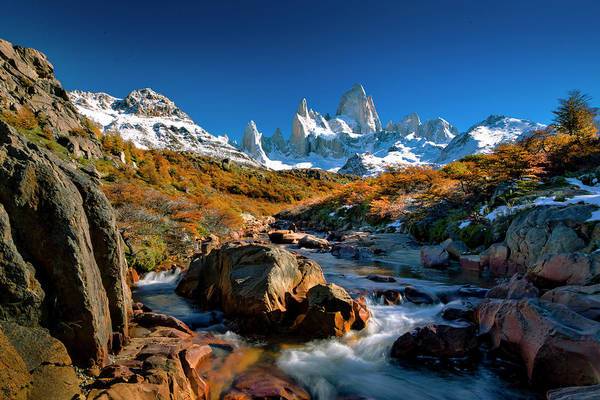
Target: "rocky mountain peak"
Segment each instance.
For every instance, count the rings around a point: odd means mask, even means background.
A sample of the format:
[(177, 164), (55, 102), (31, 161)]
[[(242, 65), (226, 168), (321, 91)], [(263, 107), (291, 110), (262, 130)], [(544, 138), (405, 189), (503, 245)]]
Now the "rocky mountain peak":
[(356, 83), (353, 87), (342, 95), (336, 114), (355, 123), (354, 130), (358, 133), (372, 133), (382, 130), (382, 126), (371, 96), (367, 96), (363, 86)]
[(304, 117), (308, 117), (308, 109), (307, 102), (306, 98), (303, 98), (300, 103), (297, 110), (297, 114)]
[(262, 133), (258, 129), (254, 121), (250, 120), (245, 129), (243, 134), (241, 147), (244, 152), (249, 155), (256, 160), (264, 164), (268, 159), (268, 158), (262, 146)]
[(64, 135), (73, 130), (80, 130), (85, 128), (82, 119), (69, 99), (67, 93), (54, 75), (54, 68), (45, 55), (37, 50), (14, 45), (7, 41), (0, 39), (0, 108), (4, 110), (16, 111), (22, 107), (29, 108), (37, 117), (43, 117), (46, 127), (52, 129), (57, 135)]
[(150, 117), (174, 117), (184, 119), (190, 119), (190, 117), (176, 106), (175, 103), (165, 96), (156, 92), (150, 88), (132, 90), (124, 99), (117, 101), (113, 104), (113, 109), (138, 115)]

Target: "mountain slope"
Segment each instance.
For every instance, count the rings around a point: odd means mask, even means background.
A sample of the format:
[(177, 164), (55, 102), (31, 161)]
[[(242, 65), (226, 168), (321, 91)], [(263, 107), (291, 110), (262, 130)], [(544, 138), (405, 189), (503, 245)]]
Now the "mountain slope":
[(131, 91), (124, 99), (119, 99), (104, 93), (97, 93), (78, 91), (69, 92), (69, 96), (79, 112), (101, 125), (103, 132), (117, 132), (126, 140), (130, 140), (140, 148), (168, 149), (178, 151), (190, 151), (203, 155), (220, 159), (228, 159), (243, 164), (258, 166), (258, 162), (229, 144), (227, 137), (218, 137), (214, 136), (198, 125), (184, 112), (175, 105), (171, 100), (149, 88)]
[(499, 144), (512, 142), (524, 138), (530, 133), (536, 130), (545, 128), (545, 125), (521, 119), (503, 116), (492, 115), (483, 121), (475, 125), (465, 132), (457, 136), (445, 147), (436, 161), (438, 164), (445, 164), (459, 159), (470, 154), (489, 153)]

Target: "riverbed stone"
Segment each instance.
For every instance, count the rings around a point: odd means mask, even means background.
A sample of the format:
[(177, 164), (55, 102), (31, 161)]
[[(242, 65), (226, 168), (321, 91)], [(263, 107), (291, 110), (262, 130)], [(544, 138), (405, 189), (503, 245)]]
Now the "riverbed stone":
[(563, 286), (547, 291), (540, 299), (556, 303), (563, 304), (575, 312), (585, 317), (593, 320), (600, 321), (600, 284), (586, 286)]
[(536, 264), (531, 267), (528, 272), (528, 277), (538, 286), (544, 288), (552, 288), (565, 285), (585, 285), (600, 281), (600, 253), (587, 254), (578, 252), (573, 253), (569, 253), (551, 254), (541, 257)]
[(224, 400), (255, 400), (268, 399), (291, 400), (308, 400), (312, 398), (309, 393), (290, 378), (277, 369), (272, 368), (256, 367), (236, 377), (230, 389), (226, 392), (222, 398)]
[(498, 285), (492, 288), (487, 293), (485, 298), (511, 299), (516, 300), (526, 298), (534, 298), (539, 297), (539, 289), (523, 274), (518, 273), (513, 275), (509, 281)]
[(544, 389), (551, 389), (564, 386), (573, 386), (590, 385), (600, 383), (600, 323), (583, 317), (563, 305), (535, 299), (524, 299), (520, 300), (487, 300), (478, 306), (477, 313), (480, 335), (488, 339), (493, 349), (512, 357), (520, 357), (525, 366), (529, 378), (534, 386)]
[(476, 330), (474, 325), (466, 323), (453, 325), (438, 324), (417, 328), (400, 336), (394, 343), (392, 347), (391, 354), (393, 358), (401, 359), (412, 358), (419, 356), (427, 356), (441, 358), (461, 358), (473, 353), (477, 349), (478, 343), (476, 337)]
[(324, 250), (328, 250), (331, 246), (329, 242), (325, 239), (319, 238), (313, 235), (309, 235), (307, 234), (302, 237), (298, 242), (298, 247), (302, 248), (313, 249)]
[(448, 266), (449, 262), (449, 255), (444, 246), (440, 245), (435, 245), (431, 246), (422, 246), (420, 252), (421, 262), (425, 267), (438, 268), (444, 268)]

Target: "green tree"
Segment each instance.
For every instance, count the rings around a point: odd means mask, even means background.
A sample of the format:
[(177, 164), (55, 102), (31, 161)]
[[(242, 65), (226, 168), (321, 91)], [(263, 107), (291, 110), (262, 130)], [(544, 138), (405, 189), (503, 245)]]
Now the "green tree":
[(594, 120), (597, 114), (597, 110), (589, 106), (590, 97), (577, 90), (569, 92), (568, 98), (564, 99), (559, 99), (559, 105), (558, 109), (552, 112), (555, 116), (554, 121), (554, 127), (559, 133), (563, 133), (575, 136), (579, 140), (593, 138), (599, 130)]

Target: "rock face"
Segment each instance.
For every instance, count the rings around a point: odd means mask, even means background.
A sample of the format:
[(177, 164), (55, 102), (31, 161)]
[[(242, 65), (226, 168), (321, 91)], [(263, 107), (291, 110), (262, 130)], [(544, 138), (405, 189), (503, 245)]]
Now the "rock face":
[[(162, 321), (169, 321), (174, 318), (164, 315), (157, 314), (150, 318), (143, 317), (140, 319), (146, 321), (145, 328), (141, 328), (134, 322), (132, 328), (131, 342), (123, 348), (112, 364), (101, 371), (97, 380), (89, 386), (88, 400), (111, 400), (132, 399), (170, 400), (174, 399), (189, 400), (207, 400), (209, 396), (209, 388), (203, 376), (207, 374), (213, 356), (210, 344), (224, 345), (221, 341), (217, 340), (209, 334), (201, 335), (191, 332), (188, 328), (183, 330), (162, 325)], [(173, 325), (185, 328), (184, 322), (176, 321)], [(154, 323), (148, 323), (151, 319)]]
[(489, 338), (493, 347), (513, 356), (518, 355), (523, 360), (530, 380), (534, 385), (547, 389), (564, 386), (589, 385), (599, 383), (600, 379), (600, 323), (585, 318), (573, 312), (563, 305), (528, 299), (522, 300), (493, 300), (482, 303), (477, 310), (477, 318), (479, 322), (480, 334)]
[[(362, 309), (358, 307), (354, 310), (353, 301), (343, 288), (335, 286), (327, 286), (320, 266), (315, 262), (272, 245), (228, 243), (220, 249), (212, 251), (207, 257), (193, 261), (177, 288), (179, 294), (197, 300), (202, 307), (222, 309), (227, 316), (236, 320), (241, 330), (259, 333), (273, 332), (273, 329), (313, 337), (322, 337), (323, 330), (334, 335), (339, 330), (345, 332), (350, 329)], [(313, 320), (323, 321), (325, 325), (314, 329), (309, 332), (305, 327)]]
[(430, 325), (408, 332), (401, 336), (394, 342), (391, 352), (391, 356), (398, 359), (411, 358), (418, 356), (426, 356), (442, 358), (451, 358), (464, 357), (474, 352), (477, 348), (476, 330), (474, 325), (465, 323), (454, 325)]
[(54, 68), (45, 55), (34, 49), (16, 46), (0, 38), (0, 94), (0, 109), (7, 110), (16, 110), (24, 105), (30, 108), (35, 114), (46, 118), (48, 126), (60, 132), (67, 132), (73, 129), (82, 129), (82, 121), (74, 106), (70, 102), (66, 92), (54, 75)]
[(30, 399), (71, 400), (80, 394), (80, 383), (64, 345), (59, 341), (49, 335), (47, 330), (40, 328), (23, 327), (11, 322), (1, 322), (0, 327), (0, 387), (0, 397), (4, 399)]
[(336, 114), (336, 115), (349, 117), (356, 122), (357, 126), (353, 130), (360, 133), (374, 133), (382, 130), (382, 126), (371, 96), (367, 96), (363, 86), (359, 84), (355, 84), (351, 89), (342, 95)]
[(111, 206), (100, 190), (82, 173), (65, 164), (55, 157), (23, 139), (9, 126), (0, 121), (0, 228), (2, 232), (0, 248), (0, 259), (5, 280), (0, 281), (3, 291), (0, 315), (3, 319), (47, 327), (51, 333), (64, 343), (72, 358), (80, 364), (97, 363), (102, 365), (106, 362), (112, 331), (127, 335), (127, 316), (130, 312), (130, 293), (125, 281), (126, 268), (120, 236), (116, 228)]
[(535, 265), (539, 259), (545, 256), (579, 251), (587, 245), (581, 236), (584, 223), (590, 218), (596, 207), (589, 205), (575, 205), (563, 207), (551, 206), (536, 207), (520, 214), (513, 220), (507, 231), (506, 242), (509, 252), (509, 263), (516, 265), (523, 271)]
[(243, 135), (242, 140), (241, 149), (249, 155), (260, 163), (264, 164), (269, 160), (262, 146), (262, 133), (259, 132), (254, 121), (250, 121), (246, 127)]

